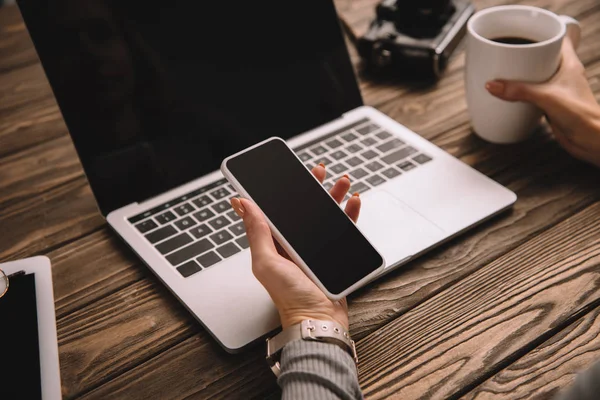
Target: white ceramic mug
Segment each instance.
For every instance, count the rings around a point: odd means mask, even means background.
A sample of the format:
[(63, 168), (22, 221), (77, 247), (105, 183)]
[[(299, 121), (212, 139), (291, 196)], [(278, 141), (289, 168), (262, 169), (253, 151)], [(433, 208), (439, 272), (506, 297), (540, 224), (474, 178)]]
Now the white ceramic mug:
[[(504, 101), (494, 97), (485, 90), (486, 82), (497, 79), (514, 80), (540, 83), (549, 80), (556, 72), (560, 64), (562, 40), (567, 33), (577, 47), (581, 33), (579, 23), (571, 17), (557, 15), (549, 11), (535, 7), (514, 5), (493, 7), (479, 11), (468, 21), (466, 73), (465, 78), (468, 109), (474, 131), (485, 140), (495, 143), (516, 143), (528, 138), (540, 122), (542, 111), (532, 105), (520, 102), (513, 103)], [(524, 38), (536, 42), (529, 44), (506, 44), (491, 40), (503, 37), (515, 37)]]

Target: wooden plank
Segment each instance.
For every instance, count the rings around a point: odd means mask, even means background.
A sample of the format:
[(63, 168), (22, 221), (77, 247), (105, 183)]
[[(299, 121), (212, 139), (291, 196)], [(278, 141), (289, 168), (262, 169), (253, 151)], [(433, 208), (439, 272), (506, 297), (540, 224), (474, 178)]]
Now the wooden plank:
[(550, 398), (573, 383), (576, 375), (600, 360), (600, 343), (597, 339), (600, 334), (600, 308), (597, 308), (567, 327), (529, 353), (498, 373), (462, 398), (466, 400), (513, 399), (536, 398)]
[(34, 63), (38, 62), (37, 54), (34, 48), (20, 13), (16, 5), (5, 6), (0, 8), (0, 72), (6, 71)]
[(47, 252), (50, 248), (69, 241), (98, 229), (106, 223), (101, 216), (94, 201), (88, 184), (84, 177), (80, 177), (53, 188), (46, 192), (0, 209), (0, 226), (11, 228), (0, 231), (0, 259), (5, 261)]
[(6, 111), (29, 105), (33, 102), (43, 100), (51, 95), (51, 89), (42, 69), (41, 64), (38, 63), (21, 68), (16, 69), (0, 74), (0, 117)]
[(189, 331), (194, 322), (183, 306), (172, 298), (164, 287), (156, 281), (147, 279), (129, 286), (115, 294), (107, 296), (89, 306), (73, 312), (57, 321), (58, 338), (63, 394), (68, 398), (84, 387), (92, 386), (101, 379), (109, 379), (121, 371), (132, 367), (182, 340), (182, 334)]
[(33, 101), (20, 107), (11, 109), (4, 112), (0, 111), (0, 157), (15, 153), (22, 150), (44, 142), (50, 140), (67, 135), (67, 129), (54, 97), (49, 96), (37, 101)]
[(526, 350), (541, 337), (567, 321), (583, 309), (600, 300), (600, 202), (538, 236), (471, 275), (451, 288), (430, 299), (359, 342), (361, 381), (365, 395), (370, 398), (447, 398), (499, 369), (501, 365)]
[(39, 194), (63, 183), (83, 175), (83, 171), (76, 155), (70, 137), (63, 137), (17, 153), (11, 156), (0, 158), (0, 208), (4, 208), (11, 204)]
[(129, 286), (134, 283), (150, 276), (150, 272), (115, 234), (106, 227), (100, 230), (46, 254), (52, 262), (56, 315), (58, 319)]

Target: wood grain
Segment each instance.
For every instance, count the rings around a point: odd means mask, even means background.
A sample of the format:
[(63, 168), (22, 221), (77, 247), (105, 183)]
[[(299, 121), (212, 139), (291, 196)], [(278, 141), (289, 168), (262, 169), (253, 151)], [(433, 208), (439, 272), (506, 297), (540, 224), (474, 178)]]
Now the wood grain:
[(115, 234), (106, 227), (100, 230), (46, 254), (52, 261), (56, 315), (58, 319), (129, 286), (151, 275), (149, 271)]
[(0, 208), (0, 226), (10, 229), (3, 228), (0, 234), (0, 240), (3, 244), (0, 248), (0, 259), (6, 261), (43, 253), (49, 251), (56, 246), (70, 241), (99, 229), (105, 222), (99, 213), (91, 195), (90, 189), (85, 178), (79, 177), (38, 195), (10, 205), (4, 208)]
[(32, 101), (21, 107), (0, 111), (0, 157), (3, 157), (59, 137), (67, 135), (67, 129), (54, 97), (50, 96), (37, 101)]
[(69, 137), (66, 136), (14, 154), (11, 156), (0, 158), (0, 209), (12, 204), (37, 195), (66, 182), (82, 176), (82, 170)]
[(451, 290), (445, 291), (425, 302), (359, 342), (361, 381), (365, 395), (371, 398), (447, 398), (482, 379), (512, 357), (531, 346), (543, 335), (553, 330), (585, 308), (600, 301), (600, 202), (592, 206), (496, 260), (460, 282)]
[(34, 63), (38, 62), (38, 58), (20, 13), (16, 5), (5, 6), (0, 8), (0, 20), (3, 22), (0, 25), (0, 73)]
[(596, 308), (591, 312), (578, 320), (524, 356), (483, 383), (462, 399), (466, 400), (507, 399), (534, 399), (550, 398), (573, 383), (577, 374), (585, 371), (591, 365), (600, 361), (600, 343), (597, 338), (600, 334), (600, 308)]

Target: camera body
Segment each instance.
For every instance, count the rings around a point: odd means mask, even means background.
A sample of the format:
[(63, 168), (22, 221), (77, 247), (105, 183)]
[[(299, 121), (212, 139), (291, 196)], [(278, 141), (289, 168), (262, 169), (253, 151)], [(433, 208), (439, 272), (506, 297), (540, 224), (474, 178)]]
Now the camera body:
[(360, 55), (365, 62), (367, 69), (378, 74), (387, 74), (423, 80), (434, 80), (440, 77), (447, 65), (449, 59), (465, 35), (468, 20), (476, 10), (469, 0), (383, 0), (376, 8), (376, 18), (371, 24), (368, 32), (357, 41), (357, 48)]

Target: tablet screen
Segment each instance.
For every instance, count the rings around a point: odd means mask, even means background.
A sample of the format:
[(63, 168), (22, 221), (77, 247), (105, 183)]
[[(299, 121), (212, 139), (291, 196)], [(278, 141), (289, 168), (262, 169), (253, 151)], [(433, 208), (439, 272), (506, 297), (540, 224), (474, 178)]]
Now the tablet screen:
[(0, 376), (3, 382), (0, 397), (8, 399), (41, 399), (41, 377), (36, 298), (35, 275), (32, 273), (24, 275), (10, 277), (10, 285), (6, 294), (0, 298), (0, 345), (4, 348), (6, 357), (0, 357)]

